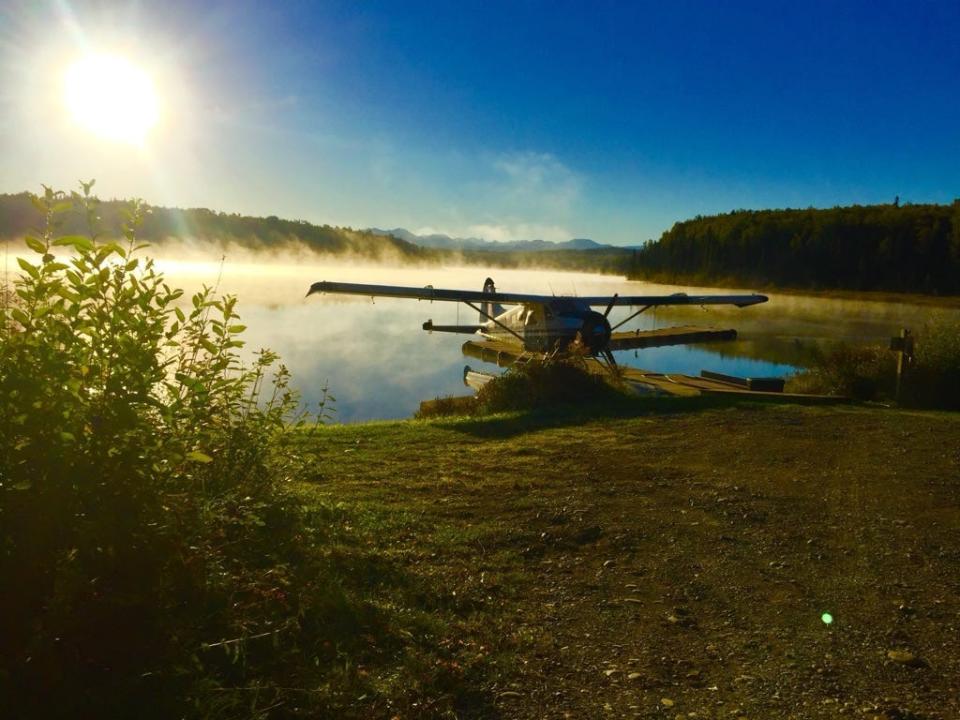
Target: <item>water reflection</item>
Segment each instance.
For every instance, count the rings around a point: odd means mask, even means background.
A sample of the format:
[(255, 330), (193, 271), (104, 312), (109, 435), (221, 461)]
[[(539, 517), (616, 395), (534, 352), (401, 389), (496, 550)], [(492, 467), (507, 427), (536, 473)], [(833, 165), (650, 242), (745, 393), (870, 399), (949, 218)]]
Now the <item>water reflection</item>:
[[(738, 290), (628, 282), (617, 276), (549, 271), (489, 269), (477, 267), (393, 267), (334, 261), (294, 246), (286, 254), (266, 254), (230, 247), (225, 263), (208, 245), (182, 243), (151, 248), (171, 284), (193, 292), (201, 286), (218, 284), (220, 292), (236, 294), (246, 330), (247, 353), (266, 346), (280, 353), (306, 403), (315, 405), (327, 383), (335, 396), (339, 421), (410, 417), (422, 399), (466, 392), (461, 380), (463, 365), (483, 366), (479, 360), (463, 358), (460, 348), (467, 336), (423, 332), (420, 325), (429, 318), (442, 325), (476, 322), (473, 312), (460, 304), (321, 296), (303, 297), (311, 283), (321, 280), (458, 288), (479, 290), (489, 274), (503, 291), (587, 295), (751, 292), (750, 287)], [(903, 326), (919, 330), (934, 313), (960, 319), (960, 308), (940, 309), (908, 303), (821, 298), (768, 293), (771, 302), (743, 309), (728, 307), (681, 307), (653, 309), (632, 321), (623, 329), (691, 325), (738, 329), (737, 342), (616, 352), (619, 363), (657, 371), (697, 374), (704, 368), (740, 376), (783, 376), (809, 363), (814, 350), (839, 342), (884, 342)], [(4, 245), (1, 261), (4, 277), (15, 274), (17, 250)], [(610, 315), (614, 325), (632, 311), (616, 307)]]
[[(277, 351), (293, 373), (294, 382), (307, 403), (316, 403), (326, 383), (337, 398), (337, 418), (342, 422), (411, 416), (421, 399), (466, 392), (460, 377), (467, 360), (459, 350), (467, 336), (424, 332), (419, 328), (427, 318), (446, 325), (476, 321), (473, 312), (459, 304), (324, 296), (303, 297), (311, 283), (320, 280), (479, 289), (489, 274), (503, 291), (590, 295), (724, 292), (735, 291), (629, 282), (613, 276), (547, 271), (488, 269), (473, 267), (395, 268), (319, 262), (301, 258), (299, 262), (266, 262), (260, 257), (224, 263), (160, 259), (159, 264), (173, 283), (191, 290), (219, 280), (220, 291), (238, 294), (249, 351), (265, 346)], [(627, 327), (649, 328), (687, 324), (739, 329), (738, 342), (617, 352), (618, 362), (652, 370), (697, 374), (704, 368), (741, 376), (784, 376), (808, 361), (812, 347), (838, 341), (877, 341), (895, 333), (900, 326), (919, 327), (932, 311), (926, 307), (894, 303), (810, 298), (772, 294), (768, 304), (742, 309), (724, 307), (659, 309), (640, 316)], [(618, 307), (610, 314), (613, 325), (631, 311)], [(478, 367), (483, 363), (471, 358), (468, 363)]]

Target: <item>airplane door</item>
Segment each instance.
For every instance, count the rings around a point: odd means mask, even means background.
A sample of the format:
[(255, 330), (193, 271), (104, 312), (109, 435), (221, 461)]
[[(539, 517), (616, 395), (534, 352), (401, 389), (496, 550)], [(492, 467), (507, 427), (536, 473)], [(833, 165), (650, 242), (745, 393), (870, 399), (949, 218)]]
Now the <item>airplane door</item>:
[(525, 344), (528, 349), (540, 352), (545, 352), (546, 330), (543, 309), (537, 306), (532, 306), (527, 309), (524, 320), (524, 328)]

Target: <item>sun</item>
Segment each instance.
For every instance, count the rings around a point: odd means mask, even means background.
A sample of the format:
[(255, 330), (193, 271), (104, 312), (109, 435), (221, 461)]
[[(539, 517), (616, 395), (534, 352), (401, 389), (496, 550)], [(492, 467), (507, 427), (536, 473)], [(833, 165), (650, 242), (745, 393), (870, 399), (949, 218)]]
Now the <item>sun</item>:
[(74, 120), (80, 125), (99, 137), (108, 140), (140, 145), (158, 121), (158, 98), (151, 78), (143, 69), (121, 56), (106, 54), (84, 56), (69, 65), (64, 76), (64, 101)]

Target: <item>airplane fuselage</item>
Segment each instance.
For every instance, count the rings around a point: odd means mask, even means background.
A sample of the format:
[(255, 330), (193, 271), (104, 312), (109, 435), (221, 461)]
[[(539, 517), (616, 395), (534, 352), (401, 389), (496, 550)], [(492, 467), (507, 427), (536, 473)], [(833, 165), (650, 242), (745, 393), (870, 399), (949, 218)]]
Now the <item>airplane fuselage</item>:
[(548, 352), (558, 348), (563, 349), (579, 338), (587, 350), (594, 351), (605, 346), (610, 337), (610, 325), (604, 316), (576, 298), (568, 297), (556, 297), (542, 303), (525, 303), (517, 305), (496, 316), (481, 323), (479, 333), (490, 339), (522, 344), (525, 350), (535, 352)]

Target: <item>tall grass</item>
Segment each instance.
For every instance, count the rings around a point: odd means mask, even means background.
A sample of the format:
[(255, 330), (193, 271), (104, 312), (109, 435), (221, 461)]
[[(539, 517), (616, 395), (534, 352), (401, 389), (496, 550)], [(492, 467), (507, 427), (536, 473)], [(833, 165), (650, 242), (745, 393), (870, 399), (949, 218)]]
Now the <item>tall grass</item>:
[(598, 403), (623, 401), (627, 396), (615, 381), (588, 370), (583, 358), (573, 354), (562, 358), (534, 359), (511, 367), (507, 372), (483, 386), (477, 394), (477, 405), (481, 413), (488, 413), (545, 408), (568, 405), (593, 405)]
[[(131, 205), (122, 242), (105, 242), (96, 236), (97, 204), (89, 182), (70, 196), (48, 189), (33, 201), (45, 218), (45, 228), (25, 241), (35, 259), (17, 258), (21, 272), (0, 304), (0, 546), (0, 638), (0, 683), (7, 716), (181, 717), (192, 712), (209, 716), (258, 715), (283, 683), (275, 674), (304, 642), (302, 619), (311, 612), (310, 589), (319, 583), (303, 553), (305, 530), (286, 484), (300, 473), (308, 458), (288, 441), (288, 425), (305, 423), (287, 372), (274, 353), (262, 350), (249, 365), (240, 362), (241, 332), (236, 297), (216, 297), (209, 287), (188, 299), (165, 282), (135, 236), (145, 208)], [(91, 229), (88, 236), (60, 236), (56, 230), (66, 212), (81, 211)]]
[(792, 392), (815, 393), (839, 395), (864, 401), (892, 399), (895, 388), (895, 356), (885, 348), (874, 346), (865, 347), (842, 344), (827, 351), (816, 349), (810, 368), (788, 379), (787, 390)]
[(939, 313), (930, 319), (918, 332), (915, 342), (915, 356), (913, 362), (909, 365), (903, 382), (902, 401), (913, 406), (960, 410), (960, 321)]
[(898, 401), (906, 407), (960, 410), (960, 321), (938, 314), (924, 324), (914, 335), (914, 356), (904, 363), (899, 399), (896, 394), (896, 355), (886, 347), (841, 345), (828, 352), (818, 354), (811, 368), (790, 379), (788, 389), (795, 392), (815, 392), (844, 395), (860, 400)]

